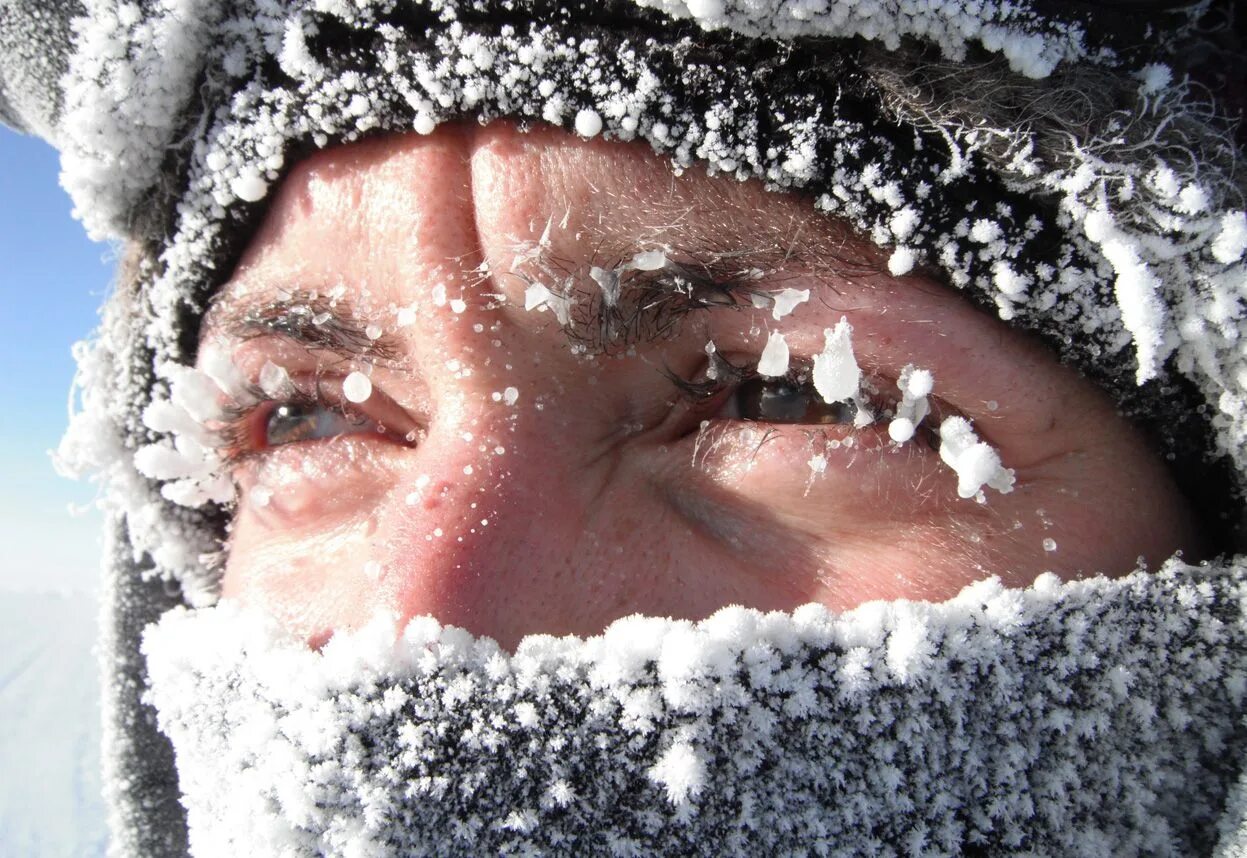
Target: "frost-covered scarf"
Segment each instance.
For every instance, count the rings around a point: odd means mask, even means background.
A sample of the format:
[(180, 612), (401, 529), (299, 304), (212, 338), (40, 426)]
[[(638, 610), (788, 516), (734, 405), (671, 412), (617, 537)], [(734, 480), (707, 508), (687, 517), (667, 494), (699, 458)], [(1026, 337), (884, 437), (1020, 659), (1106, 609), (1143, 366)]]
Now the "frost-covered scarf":
[[(149, 665), (138, 649), (142, 630), (172, 607), (212, 605), (225, 508), (135, 470), (134, 450), (169, 440), (148, 406), (165, 398), (178, 367), (193, 362), (200, 314), (258, 224), (272, 185), (306, 151), (387, 131), (428, 133), (448, 119), (505, 117), (650, 144), (676, 161), (800, 190), (890, 251), (894, 274), (924, 264), (1000, 317), (1036, 331), (1154, 429), (1193, 485), (1209, 529), (1224, 530), (1237, 518), (1247, 456), (1247, 230), (1240, 145), (1185, 72), (1198, 65), (1214, 80), (1240, 57), (1217, 22), (1230, 6), (937, 0), (721, 0), (578, 3), (411, 0), (263, 2), (211, 0), (16, 0), (0, 19), (0, 118), (51, 139), (63, 152), (64, 180), (90, 233), (132, 241), (129, 280), (105, 309), (100, 334), (81, 353), (82, 408), (61, 450), (66, 467), (100, 474), (113, 518), (105, 641), (107, 769), (118, 853), (174, 855), (186, 849), (183, 789), (200, 832), (208, 775), (178, 774), (144, 693)], [(1215, 810), (1240, 764), (1237, 609), (1238, 567), (1229, 560), (1200, 573), (1217, 598), (1184, 583), (1187, 574), (987, 597), (988, 607), (900, 608), (833, 622), (805, 612), (709, 648), (711, 675), (737, 677), (692, 714), (667, 699), (663, 660), (601, 686), (591, 670), (611, 645), (550, 645), (548, 655), (460, 663), (443, 635), (422, 681), (451, 694), (393, 706), (434, 706), (407, 736), (452, 781), (406, 806), (484, 826), (480, 835), (550, 845), (588, 801), (608, 802), (601, 828), (672, 852), (755, 835), (810, 852), (775, 810), (778, 793), (823, 818), (829, 849), (920, 853), (976, 831), (987, 850), (1053, 852), (1061, 827), (1084, 832), (1086, 854), (1165, 852), (1157, 838), (1172, 836), (1176, 853), (1210, 847)], [(315, 686), (264, 690), (256, 671), (281, 656), (236, 659), (250, 632), (225, 619), (217, 641), (194, 636), (220, 618), (209, 612), (165, 625), (150, 643), (153, 669), (190, 651), (184, 678), (222, 706), (186, 711), (174, 672), (158, 697), (169, 733), (211, 743), (233, 716), (272, 738), (261, 699), (309, 714), (305, 725), (348, 723), (313, 706)], [(317, 745), (291, 725), (289, 768), (265, 762), (274, 791), (306, 763), (313, 784), (282, 798), (309, 829), (320, 826), (363, 842), (389, 800), (369, 785), (394, 773), (363, 758), (388, 742), (369, 692), (350, 738)], [(534, 662), (556, 712), (534, 711), (551, 733), (520, 749), (506, 719), (530, 710), (500, 708), (502, 745), (456, 741), (474, 722), (448, 705), (460, 693), (478, 714)], [(652, 671), (653, 730), (588, 707), (582, 724), (552, 729), (564, 706), (637, 694)], [(494, 820), (496, 792), (471, 789), (490, 761), (532, 760), (524, 801)], [(805, 678), (783, 680), (828, 705), (799, 715), (806, 703), (741, 679), (770, 647), (780, 674), (818, 653)], [(745, 730), (773, 755), (754, 769), (730, 719), (775, 710), (775, 731)], [(1066, 696), (1060, 676), (1080, 659), (1103, 686), (1127, 690)], [(208, 692), (234, 669), (258, 692), (231, 709)], [(555, 767), (575, 765), (589, 783), (597, 760), (607, 786), (558, 788)], [(990, 617), (1013, 603), (1026, 621), (1013, 633)], [(861, 658), (862, 695), (841, 694), (856, 665)], [(955, 790), (919, 794), (955, 768)], [(855, 769), (845, 746), (854, 745), (878, 764)], [(258, 747), (240, 722), (228, 745)], [(405, 773), (423, 764), (399, 753), (389, 765)], [(362, 674), (386, 668), (388, 655), (360, 663)], [(192, 743), (177, 748), (184, 770), (197, 755)], [(327, 656), (300, 655), (314, 676)], [(1080, 645), (1110, 613), (1101, 641)], [(627, 762), (627, 788), (606, 790)], [(1198, 765), (1176, 793), (1169, 778)], [(920, 712), (940, 712), (910, 738)], [(315, 748), (342, 748), (336, 759), (316, 759)], [(792, 634), (795, 649), (760, 641)], [(820, 769), (810, 758), (841, 742)], [(907, 798), (915, 812), (881, 814)], [(227, 747), (212, 760), (241, 767)]]
[(420, 855), (884, 855), (1189, 856), (1242, 854), (1247, 838), (1233, 813), (1218, 824), (1247, 743), (1247, 569), (1201, 570), (1174, 563), (1163, 572), (1065, 584), (1048, 574), (1022, 592), (983, 581), (945, 604), (872, 603), (840, 617), (812, 604), (787, 615), (728, 608), (697, 624), (639, 617), (623, 618), (595, 639), (529, 637), (514, 655), (427, 618), (413, 621), (397, 640), (392, 621), (337, 637), (319, 654), (229, 606), (168, 614), (144, 641), (161, 728), (173, 739), (193, 850), (196, 855), (377, 856)]

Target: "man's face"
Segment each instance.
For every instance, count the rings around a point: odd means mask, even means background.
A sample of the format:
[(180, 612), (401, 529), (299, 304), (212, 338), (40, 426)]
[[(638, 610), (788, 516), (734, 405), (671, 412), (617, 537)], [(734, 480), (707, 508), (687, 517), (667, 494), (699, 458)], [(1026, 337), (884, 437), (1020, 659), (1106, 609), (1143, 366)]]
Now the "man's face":
[[(1020, 586), (1041, 573), (1124, 572), (1197, 543), (1188, 513), (1157, 457), (1102, 393), (1042, 347), (923, 274), (893, 277), (885, 253), (812, 209), (808, 200), (692, 170), (679, 176), (647, 149), (498, 124), (380, 140), (321, 153), (294, 170), (275, 197), (266, 222), (207, 318), (200, 362), (228, 355), (254, 390), (234, 403), (221, 427), (238, 489), (223, 595), (260, 605), (313, 642), (388, 608), (405, 618), (423, 613), (512, 645), (526, 633), (593, 633), (630, 612), (699, 619), (727, 603), (786, 610), (813, 600), (841, 610), (872, 599), (944, 598), (991, 573)], [(936, 437), (942, 419), (966, 417), (1016, 477), (1011, 493), (984, 486), (981, 500), (958, 496), (958, 474), (940, 459)], [(852, 407), (821, 401), (812, 366), (842, 317), (852, 326), (852, 350), (863, 374), (856, 426)], [(931, 371), (931, 410), (909, 442), (895, 443), (888, 427), (903, 398), (896, 381), (909, 365)], [(767, 343), (781, 333), (790, 353), (786, 376), (757, 374)], [(810, 294), (790, 312), (772, 299), (785, 290)]]

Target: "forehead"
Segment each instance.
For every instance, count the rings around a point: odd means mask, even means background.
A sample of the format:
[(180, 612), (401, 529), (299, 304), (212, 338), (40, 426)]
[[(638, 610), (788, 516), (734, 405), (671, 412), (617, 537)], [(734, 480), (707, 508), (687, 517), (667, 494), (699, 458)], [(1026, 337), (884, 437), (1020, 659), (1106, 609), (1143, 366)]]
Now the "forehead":
[(695, 169), (679, 174), (645, 145), (586, 141), (552, 128), (521, 132), (508, 124), (445, 129), (431, 136), (393, 136), (319, 153), (294, 169), (279, 190), (263, 224), (224, 291), (224, 301), (255, 299), (284, 290), (328, 290), (342, 286), (366, 304), (403, 306), (440, 287), (455, 293), (486, 282), (510, 303), (523, 302), (525, 278), (513, 275), (544, 235), (549, 239), (541, 248), (546, 264), (571, 270), (592, 265), (610, 265), (639, 251), (661, 248), (729, 268), (834, 268), (836, 273), (877, 271), (882, 265), (876, 248), (852, 236), (842, 223), (817, 214), (806, 197), (769, 191), (756, 181), (741, 182)]

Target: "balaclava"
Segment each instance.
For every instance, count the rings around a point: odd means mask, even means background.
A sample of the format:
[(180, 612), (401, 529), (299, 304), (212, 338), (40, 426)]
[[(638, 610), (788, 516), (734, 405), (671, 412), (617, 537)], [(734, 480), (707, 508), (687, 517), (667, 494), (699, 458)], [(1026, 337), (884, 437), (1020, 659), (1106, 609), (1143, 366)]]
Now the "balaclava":
[[(123, 282), (79, 357), (82, 406), (60, 451), (66, 468), (99, 475), (110, 514), (104, 641), (106, 774), (115, 855), (383, 855), (400, 854), (1247, 855), (1247, 646), (1247, 571), (1232, 547), (1247, 459), (1247, 361), (1244, 353), (1247, 232), (1240, 148), (1219, 104), (1242, 74), (1230, 5), (966, 0), (609, 0), (560, 4), (531, 0), (6, 1), (0, 19), (0, 119), (55, 143), (78, 215), (92, 236), (129, 242)], [(1049, 575), (1018, 591), (987, 579), (945, 603), (874, 603), (839, 616), (812, 605), (787, 614), (729, 608), (700, 623), (629, 617), (592, 639), (529, 637), (514, 654), (426, 618), (399, 630), (382, 620), (313, 652), (263, 620), (214, 601), (231, 489), (194, 435), (197, 334), (206, 302), (229, 275), (284, 171), (307, 152), (385, 132), (429, 133), (444, 121), (500, 118), (646, 142), (673, 160), (800, 191), (888, 251), (895, 275), (924, 264), (1002, 319), (1036, 332), (1155, 433), (1224, 550), (1217, 561), (1065, 583)]]

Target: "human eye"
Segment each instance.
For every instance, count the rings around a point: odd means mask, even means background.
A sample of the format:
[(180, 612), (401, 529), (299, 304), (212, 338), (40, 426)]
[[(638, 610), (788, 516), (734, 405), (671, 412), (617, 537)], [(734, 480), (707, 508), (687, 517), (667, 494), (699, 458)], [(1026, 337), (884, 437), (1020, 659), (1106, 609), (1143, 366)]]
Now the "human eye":
[(353, 437), (410, 446), (416, 442), (419, 432), (414, 420), (387, 394), (373, 385), (362, 373), (352, 372), (345, 375), (289, 376), (282, 389), (266, 391), (262, 385), (249, 385), (245, 395), (226, 405), (216, 426), (227, 465), (235, 467), (250, 459), (263, 456), (286, 446), (328, 443)]

